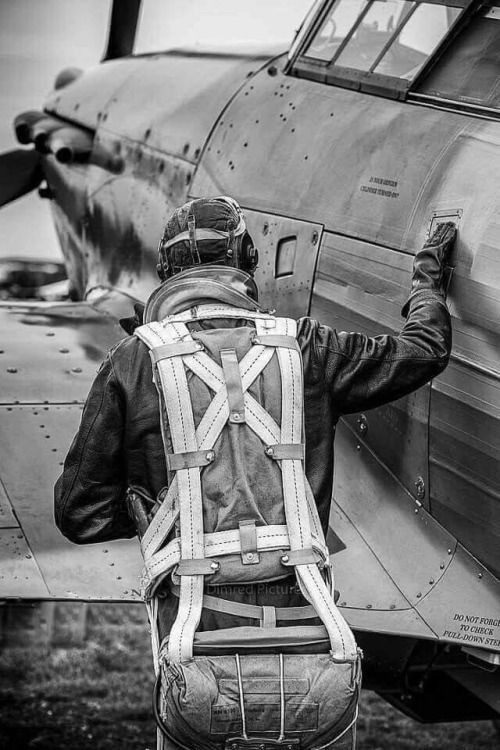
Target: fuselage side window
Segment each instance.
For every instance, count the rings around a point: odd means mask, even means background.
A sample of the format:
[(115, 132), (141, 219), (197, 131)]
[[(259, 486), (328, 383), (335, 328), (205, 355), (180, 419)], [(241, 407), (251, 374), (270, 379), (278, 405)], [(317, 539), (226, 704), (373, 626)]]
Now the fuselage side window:
[(425, 62), (432, 54), (460, 13), (462, 9), (451, 6), (444, 6), (424, 2), (415, 7), (400, 32), (374, 69), (376, 73), (400, 77), (410, 81), (414, 80)]
[(500, 110), (500, 7), (492, 7), (481, 15), (473, 18), (468, 26), (452, 43), (435, 66), (417, 87), (414, 92), (420, 97), (428, 96), (433, 98)]

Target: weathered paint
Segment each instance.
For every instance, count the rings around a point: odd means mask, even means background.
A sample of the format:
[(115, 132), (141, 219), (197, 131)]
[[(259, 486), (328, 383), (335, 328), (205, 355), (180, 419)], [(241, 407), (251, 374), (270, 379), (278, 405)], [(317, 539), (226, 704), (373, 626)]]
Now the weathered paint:
[[(325, 323), (375, 334), (400, 328), (399, 310), (408, 286), (412, 254), (437, 216), (451, 214), (460, 224), (456, 271), (450, 292), (455, 322), (455, 361), (437, 385), (430, 409), (428, 389), (367, 416), (365, 440), (415, 497), (449, 524), (456, 537), (486, 562), (493, 564), (498, 534), (490, 520), (498, 516), (496, 459), (491, 445), (476, 436), (499, 428), (497, 416), (486, 406), (495, 404), (499, 365), (490, 343), (496, 336), (498, 261), (495, 252), (496, 223), (493, 195), (498, 193), (498, 171), (494, 168), (498, 137), (498, 124), (361, 94), (283, 75), (283, 57), (251, 76), (257, 60), (197, 55), (168, 54), (109, 63), (82, 77), (48, 101), (48, 111), (96, 129), (96, 144), (123, 159), (123, 171), (114, 175), (97, 166), (61, 167), (49, 156), (46, 167), (57, 196), (55, 211), (67, 259), (81, 290), (113, 286), (141, 299), (154, 287), (154, 252), (166, 213), (189, 195), (230, 192), (248, 209), (249, 225), (261, 250), (260, 282), (264, 303), (296, 316), (310, 311)], [(458, 433), (450, 425), (456, 405), (455, 392), (469, 430), (461, 432), (462, 464), (469, 445), (474, 445), (466, 473), (450, 464)], [(295, 241), (296, 271), (276, 279), (277, 249), (283, 241)], [(479, 509), (472, 507), (471, 486), (484, 496)], [(472, 377), (467, 359), (489, 370)], [(444, 489), (451, 471), (459, 493)], [(481, 481), (474, 480), (474, 466), (481, 466)], [(165, 100), (150, 91), (169, 90)]]
[(108, 62), (90, 71), (50, 97), (44, 109), (52, 114), (93, 130), (95, 134), (93, 150), (110, 154), (122, 167), (111, 171), (87, 164), (68, 167), (58, 164), (52, 156), (45, 158), (45, 173), (56, 197), (54, 205), (55, 221), (72, 284), (80, 298), (94, 286), (114, 286), (140, 299), (147, 297), (158, 281), (154, 273), (156, 247), (166, 218), (171, 211), (186, 200), (191, 179), (207, 135), (220, 112), (241, 85), (264, 61), (261, 55), (178, 54), (172, 52)]
[[(323, 237), (313, 291), (311, 315), (324, 323), (340, 330), (364, 332), (371, 336), (396, 332), (402, 325), (401, 308), (407, 296), (411, 259), (408, 255), (372, 244), (327, 232)], [(428, 428), (430, 389), (425, 387), (410, 395), (366, 414), (364, 428), (360, 429), (360, 415), (348, 417), (349, 424), (356, 428), (363, 439), (377, 454), (384, 463), (403, 483), (407, 490), (415, 494), (415, 483), (420, 476), (428, 487)], [(421, 500), (428, 506), (428, 495)]]
[(0, 418), (0, 589), (2, 597), (78, 599), (133, 600), (139, 598), (136, 591), (141, 565), (139, 546), (135, 540), (109, 545), (95, 545), (92, 551), (67, 542), (55, 527), (53, 517), (53, 485), (60, 472), (67, 449), (78, 427), (85, 398), (98, 367), (108, 348), (123, 336), (115, 318), (87, 304), (43, 304), (0, 304), (0, 328), (2, 332)]
[(334, 327), (376, 334), (401, 328), (400, 309), (409, 286), (411, 258), (437, 220), (450, 218), (460, 226), (454, 260), (456, 265), (450, 289), (450, 304), (454, 322), (453, 364), (435, 384), (436, 397), (428, 401), (429, 393), (375, 411), (369, 418), (369, 436), (379, 456), (415, 496), (419, 488), (424, 503), (470, 551), (498, 573), (500, 541), (500, 470), (498, 453), (500, 369), (500, 338), (498, 333), (500, 273), (496, 197), (500, 192), (500, 124), (354, 92), (284, 75), (281, 61), (270, 64), (245, 84), (223, 113), (204, 151), (190, 192), (197, 195), (210, 194), (221, 184), (245, 206), (325, 225), (312, 294), (311, 315)]
[(223, 186), (245, 206), (324, 224), (325, 229), (411, 252), (418, 247), (427, 227), (420, 224), (407, 236), (413, 210), (423, 185), (432, 173), (443, 151), (465, 128), (482, 129), (483, 123), (452, 113), (445, 116), (440, 112), (286, 76), (283, 71), (284, 58), (267, 66), (247, 82), (227, 106), (208, 142), (197, 170), (191, 191), (197, 195), (212, 194)]
[[(336, 584), (341, 593), (340, 602), (351, 625), (362, 630), (374, 630), (462, 644), (473, 644), (500, 653), (500, 613), (498, 607), (500, 583), (488, 570), (456, 541), (403, 486), (352, 428), (345, 423), (340, 423), (336, 437), (335, 496), (331, 522), (346, 548), (333, 556)], [(488, 633), (469, 633), (459, 627), (460, 622), (488, 629)], [(354, 533), (359, 535), (356, 544), (348, 544)], [(372, 621), (372, 609), (378, 612), (376, 626)]]
[(255, 279), (259, 289), (259, 299), (263, 307), (276, 310), (277, 314), (286, 316), (299, 317), (309, 308), (314, 272), (323, 229), (321, 225), (263, 212), (246, 211), (247, 227), (259, 251), (259, 265), (255, 274)]

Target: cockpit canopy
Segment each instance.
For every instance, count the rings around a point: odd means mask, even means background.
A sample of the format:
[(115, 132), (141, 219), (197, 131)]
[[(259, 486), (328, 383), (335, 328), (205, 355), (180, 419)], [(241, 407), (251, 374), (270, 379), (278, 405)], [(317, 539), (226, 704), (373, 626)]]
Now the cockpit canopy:
[(316, 4), (308, 22), (303, 27), (292, 49), (288, 71), (293, 75), (343, 87), (400, 99), (412, 98), (452, 103), (461, 108), (496, 117), (500, 111), (500, 2), (496, 0), (486, 8), (471, 0), (333, 0)]

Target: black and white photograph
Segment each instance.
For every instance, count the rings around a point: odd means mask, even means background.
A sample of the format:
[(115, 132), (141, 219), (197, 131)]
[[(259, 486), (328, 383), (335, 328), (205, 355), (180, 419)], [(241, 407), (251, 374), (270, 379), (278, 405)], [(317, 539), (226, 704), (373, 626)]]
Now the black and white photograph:
[(494, 750), (500, 749), (500, 0), (0, 0), (0, 749), (9, 750)]

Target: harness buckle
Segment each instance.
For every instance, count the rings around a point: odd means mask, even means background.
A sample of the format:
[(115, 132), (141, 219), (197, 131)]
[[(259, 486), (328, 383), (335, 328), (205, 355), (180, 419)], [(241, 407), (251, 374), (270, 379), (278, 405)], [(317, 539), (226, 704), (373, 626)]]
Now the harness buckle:
[(239, 528), (241, 551), (241, 559), (243, 565), (252, 565), (260, 563), (260, 556), (257, 550), (257, 535), (255, 521), (253, 520), (244, 520), (239, 522)]

